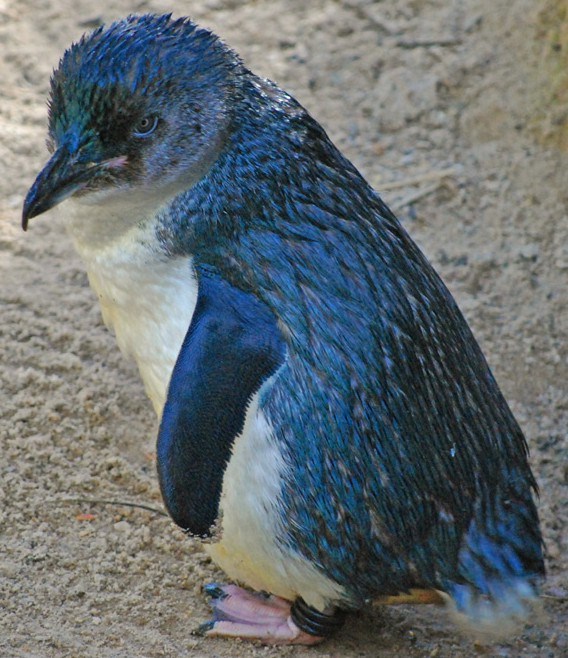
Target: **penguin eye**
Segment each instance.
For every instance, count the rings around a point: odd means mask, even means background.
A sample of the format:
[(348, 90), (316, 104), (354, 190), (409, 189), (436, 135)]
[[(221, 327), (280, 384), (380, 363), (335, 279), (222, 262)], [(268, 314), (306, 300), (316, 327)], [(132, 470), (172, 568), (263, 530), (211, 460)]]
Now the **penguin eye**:
[(133, 135), (136, 137), (143, 138), (148, 136), (153, 133), (157, 126), (158, 122), (158, 116), (154, 115), (149, 115), (142, 118), (134, 125), (133, 130)]

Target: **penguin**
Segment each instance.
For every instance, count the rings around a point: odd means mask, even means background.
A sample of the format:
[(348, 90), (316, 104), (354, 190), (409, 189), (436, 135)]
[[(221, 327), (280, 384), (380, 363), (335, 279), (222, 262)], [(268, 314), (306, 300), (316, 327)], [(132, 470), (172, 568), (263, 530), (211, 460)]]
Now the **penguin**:
[(349, 612), (379, 603), (446, 601), (477, 632), (511, 631), (531, 616), (544, 575), (543, 546), (535, 500), (537, 489), (524, 438), (469, 327), (444, 283), (386, 204), (298, 102), (272, 82), (254, 75), (218, 37), (187, 19), (161, 15), (130, 16), (84, 36), (65, 52), (51, 80), (48, 145), (52, 155), (25, 197), (22, 224), (65, 201), (68, 231), (83, 261), (107, 325), (114, 331), (121, 351), (134, 358), (160, 421), (157, 445), (158, 475), (164, 502), (173, 520), (187, 533), (203, 538), (206, 550), (233, 583), (206, 585), (215, 616), (199, 631), (206, 636), (240, 637), (278, 644), (315, 644), (339, 630)]

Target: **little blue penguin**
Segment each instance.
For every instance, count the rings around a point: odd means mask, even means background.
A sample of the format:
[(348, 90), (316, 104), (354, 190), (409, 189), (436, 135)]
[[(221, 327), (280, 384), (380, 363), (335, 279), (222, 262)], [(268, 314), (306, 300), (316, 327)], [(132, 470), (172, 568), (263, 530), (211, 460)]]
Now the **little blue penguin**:
[(84, 36), (65, 52), (50, 81), (48, 149), (52, 155), (26, 195), (22, 225), (65, 200), (67, 227), (101, 305), (104, 321), (115, 333), (120, 350), (134, 358), (160, 421), (157, 443), (157, 469), (164, 503), (173, 520), (186, 532), (204, 539), (206, 550), (234, 583), (206, 585), (215, 616), (199, 629), (203, 635), (259, 639), (267, 643), (316, 644), (340, 628), (348, 613), (374, 603), (444, 601), (477, 632), (512, 630), (531, 615), (544, 577), (543, 546), (535, 500), (537, 486), (529, 466), (527, 444), (462, 314), (442, 281), (382, 199), (332, 143), (323, 129), (296, 100), (270, 81), (255, 76), (217, 36), (188, 19), (162, 15), (130, 16)]

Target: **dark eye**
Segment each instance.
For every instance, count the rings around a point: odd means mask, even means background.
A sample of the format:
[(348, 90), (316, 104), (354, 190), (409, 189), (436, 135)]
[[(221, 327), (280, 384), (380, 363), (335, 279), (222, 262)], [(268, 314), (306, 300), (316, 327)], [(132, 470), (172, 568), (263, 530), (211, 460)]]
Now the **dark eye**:
[(150, 115), (142, 118), (134, 125), (133, 130), (133, 135), (136, 137), (146, 137), (153, 133), (157, 126), (158, 122), (158, 117), (154, 115)]

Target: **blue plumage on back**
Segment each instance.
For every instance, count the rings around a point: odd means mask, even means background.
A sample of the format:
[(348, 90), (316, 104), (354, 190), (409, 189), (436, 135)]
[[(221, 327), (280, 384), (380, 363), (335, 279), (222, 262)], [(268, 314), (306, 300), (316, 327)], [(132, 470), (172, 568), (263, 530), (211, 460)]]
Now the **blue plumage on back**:
[[(469, 328), (446, 287), (387, 206), (329, 140), (323, 129), (296, 101), (272, 83), (254, 76), (218, 38), (187, 20), (148, 16), (128, 18), (83, 39), (66, 53), (51, 83), (50, 134), (55, 152), (25, 199), (24, 222), (68, 197), (98, 199), (97, 221), (71, 225), (102, 302), (126, 350), (137, 355), (141, 371), (156, 391), (155, 371), (171, 373), (167, 396), (152, 398), (162, 415), (158, 447), (159, 476), (166, 505), (180, 526), (203, 536), (216, 521), (220, 534), (209, 550), (231, 577), (295, 603), (255, 597), (232, 586), (210, 588), (217, 616), (205, 632), (311, 644), (337, 629), (341, 610), (358, 608), (377, 597), (440, 590), (479, 627), (502, 626), (507, 618), (526, 619), (544, 573), (541, 538), (533, 495), (537, 488), (528, 464), (526, 443)], [(168, 288), (144, 307), (146, 325), (134, 329), (125, 301), (146, 294), (135, 282), (149, 279), (148, 294)], [(137, 335), (168, 360), (162, 369), (147, 361)], [(183, 279), (198, 289), (196, 307)]]

